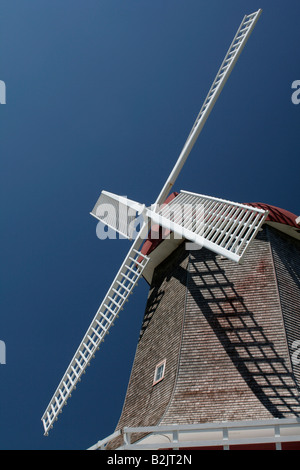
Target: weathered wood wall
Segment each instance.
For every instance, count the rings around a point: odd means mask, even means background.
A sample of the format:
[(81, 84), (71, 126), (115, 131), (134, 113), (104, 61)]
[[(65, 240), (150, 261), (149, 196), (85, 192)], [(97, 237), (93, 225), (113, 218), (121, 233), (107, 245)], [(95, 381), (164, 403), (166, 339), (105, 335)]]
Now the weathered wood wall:
[[(117, 429), (127, 426), (145, 426), (163, 424), (182, 424), (237, 420), (262, 419), (300, 415), (299, 389), (300, 383), (300, 367), (292, 363), (293, 343), (300, 338), (300, 242), (282, 234), (270, 227), (264, 226), (248, 252), (242, 265), (238, 265), (205, 249), (187, 252), (184, 243), (156, 269), (149, 295), (140, 337), (122, 413)], [(166, 358), (166, 370), (164, 379), (153, 387), (154, 366)]]

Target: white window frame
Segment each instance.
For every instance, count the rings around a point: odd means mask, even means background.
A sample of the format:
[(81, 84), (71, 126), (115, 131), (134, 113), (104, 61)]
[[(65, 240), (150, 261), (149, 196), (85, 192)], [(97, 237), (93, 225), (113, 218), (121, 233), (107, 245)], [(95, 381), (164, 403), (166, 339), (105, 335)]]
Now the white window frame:
[[(165, 375), (166, 363), (166, 359), (164, 359), (164, 360), (160, 362), (156, 365), (153, 382), (153, 386), (162, 381)], [(163, 373), (159, 376), (158, 377), (158, 373), (161, 367), (163, 367), (162, 372)]]

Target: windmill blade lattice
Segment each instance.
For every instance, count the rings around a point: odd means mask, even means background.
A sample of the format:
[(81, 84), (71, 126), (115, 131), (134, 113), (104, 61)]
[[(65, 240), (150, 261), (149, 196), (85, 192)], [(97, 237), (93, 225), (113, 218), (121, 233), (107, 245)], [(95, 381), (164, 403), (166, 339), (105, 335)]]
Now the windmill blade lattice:
[(155, 204), (161, 204), (165, 201), (173, 186), (198, 137), (206, 122), (235, 65), (251, 34), (262, 12), (261, 9), (249, 15), (245, 15), (231, 44), (204, 102), (188, 137), (175, 165), (157, 199)]
[[(173, 221), (160, 206), (165, 201), (198, 137), (224, 86), (261, 13), (261, 9), (252, 14), (245, 16), (237, 32), (206, 98), (189, 136), (177, 161), (170, 175), (157, 198), (154, 211), (132, 201), (103, 191), (91, 214), (128, 239), (132, 239), (136, 212), (145, 214), (147, 218), (153, 221), (160, 220), (161, 225), (173, 226), (174, 231), (184, 230), (183, 236), (192, 241), (199, 242), (213, 251), (220, 252), (238, 262), (264, 220), (265, 214), (259, 213), (252, 208), (238, 208), (242, 212), (237, 213), (237, 204), (219, 200), (205, 196), (188, 194), (198, 203), (202, 203), (208, 215), (204, 221), (204, 225), (194, 218), (190, 218), (188, 228)], [(42, 418), (44, 429), (46, 436), (52, 427), (88, 365), (109, 331), (147, 265), (149, 258), (141, 253), (140, 248), (148, 231), (149, 225), (147, 219), (128, 253), (104, 299), (55, 392)], [(110, 218), (97, 210), (107, 204), (113, 205), (116, 217)], [(188, 192), (182, 192), (178, 198), (187, 197)], [(209, 207), (213, 207), (213, 211), (209, 212)]]
[(111, 286), (108, 291), (77, 350), (52, 398), (42, 418), (45, 434), (48, 435), (49, 431), (53, 426), (71, 394), (80, 380), (90, 362), (114, 323), (124, 306), (142, 274), (142, 273), (150, 258), (139, 252), (136, 245), (140, 244), (142, 240), (138, 239), (132, 246)]
[(163, 206), (157, 213), (150, 210), (146, 210), (146, 215), (155, 223), (160, 225), (165, 228), (170, 230), (179, 236), (197, 244), (236, 262), (241, 262), (242, 259), (255, 236), (266, 219), (268, 211), (221, 199), (189, 192), (185, 191), (181, 191), (179, 195), (168, 204)]

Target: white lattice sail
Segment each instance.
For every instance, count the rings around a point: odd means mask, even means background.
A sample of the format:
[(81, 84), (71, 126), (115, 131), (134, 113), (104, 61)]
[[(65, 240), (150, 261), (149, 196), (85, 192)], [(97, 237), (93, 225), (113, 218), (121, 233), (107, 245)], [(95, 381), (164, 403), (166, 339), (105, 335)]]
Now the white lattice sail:
[[(42, 418), (45, 434), (47, 435), (90, 362), (101, 343), (109, 331), (147, 265), (149, 258), (139, 251), (142, 243), (147, 236), (151, 221), (173, 231), (178, 236), (239, 262), (267, 216), (265, 211), (240, 204), (184, 191), (166, 206), (160, 206), (166, 199), (178, 176), (232, 70), (254, 27), (261, 13), (261, 9), (256, 12), (245, 16), (237, 32), (198, 115), (190, 134), (172, 171), (155, 202), (154, 208), (148, 208), (132, 200), (103, 191), (100, 196), (91, 214), (108, 227), (119, 233), (123, 237), (135, 240), (117, 274), (55, 392)], [(141, 214), (144, 218), (140, 231), (136, 231), (136, 219)]]
[(66, 371), (51, 400), (42, 418), (45, 434), (46, 436), (52, 427), (62, 409), (84, 373), (87, 367), (117, 318), (137, 283), (149, 259), (140, 252), (133, 246), (130, 250), (96, 314)]
[(157, 204), (161, 204), (165, 201), (184, 165), (208, 118), (236, 63), (250, 36), (263, 10), (259, 10), (249, 15), (245, 15), (230, 46), (207, 95), (186, 141), (176, 163), (171, 172), (156, 201)]
[(251, 242), (255, 237), (268, 215), (268, 211), (238, 203), (222, 199), (189, 192), (185, 191), (181, 191), (179, 195), (168, 204), (164, 205), (155, 212), (147, 209), (146, 214), (155, 223), (174, 232), (178, 236), (186, 239), (237, 262), (241, 262), (244, 255)]

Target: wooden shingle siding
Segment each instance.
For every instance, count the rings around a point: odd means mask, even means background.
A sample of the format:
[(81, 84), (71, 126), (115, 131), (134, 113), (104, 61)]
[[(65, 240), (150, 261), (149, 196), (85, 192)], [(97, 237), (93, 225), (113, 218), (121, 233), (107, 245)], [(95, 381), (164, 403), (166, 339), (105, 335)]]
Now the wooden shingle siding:
[(298, 392), (291, 371), (280, 302), (270, 246), (265, 232), (259, 234), (242, 265), (237, 265), (206, 250), (190, 253), (189, 270), (187, 285), (188, 289), (183, 338), (180, 357), (179, 371), (174, 396), (160, 424), (209, 422), (231, 420), (263, 419), (273, 417), (293, 416), (300, 411)]
[[(127, 426), (149, 426), (156, 425), (162, 417), (171, 398), (176, 378), (183, 323), (183, 316), (186, 293), (186, 285), (188, 253), (184, 249), (184, 244), (176, 253), (169, 257), (161, 268), (156, 269), (150, 290), (136, 353), (122, 413), (118, 424), (117, 429)], [(153, 386), (154, 375), (156, 366), (166, 358), (165, 374), (162, 381)]]
[[(296, 364), (292, 359), (295, 352), (295, 348), (293, 349), (293, 343), (300, 340), (300, 242), (274, 230), (269, 230), (269, 237), (271, 244), (281, 304), (287, 339), (293, 372), (294, 372), (297, 384), (300, 390), (300, 364)], [(297, 359), (300, 357), (298, 354)]]
[[(300, 415), (299, 389), (299, 368), (292, 368), (291, 353), (292, 342), (300, 338), (300, 243), (265, 225), (246, 254), (243, 264), (239, 265), (205, 249), (187, 252), (184, 243), (162, 263), (156, 268), (150, 290), (138, 345), (122, 413), (117, 429), (127, 426), (141, 426), (197, 423), (289, 417)], [(166, 359), (165, 378), (153, 387), (153, 377), (156, 365)]]

